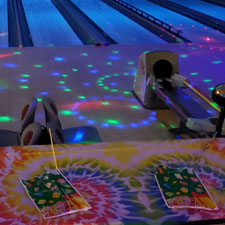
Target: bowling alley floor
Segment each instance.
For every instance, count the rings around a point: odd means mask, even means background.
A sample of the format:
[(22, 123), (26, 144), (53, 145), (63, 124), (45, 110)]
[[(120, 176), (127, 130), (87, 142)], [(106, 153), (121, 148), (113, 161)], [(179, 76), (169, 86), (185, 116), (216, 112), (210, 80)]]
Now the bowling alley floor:
[(180, 120), (169, 110), (145, 110), (131, 93), (138, 64), (138, 58), (141, 53), (148, 51), (168, 50), (179, 54), (179, 60), (180, 74), (186, 76), (193, 84), (197, 86), (205, 93), (210, 96), (211, 91), (214, 86), (225, 81), (225, 72), (224, 68), (225, 58), (225, 43), (216, 42), (218, 43), (196, 44), (169, 44), (147, 45), (131, 45), (87, 46), (45, 47), (10, 48), (0, 48), (0, 63), (1, 67), (0, 78), (0, 99), (1, 103), (0, 116), (0, 129), (19, 130), (20, 124), (20, 111), (27, 98), (34, 96), (38, 98), (39, 104), (35, 118), (35, 120), (44, 124), (44, 115), (41, 106), (41, 96), (48, 95), (55, 100), (59, 110), (59, 116), (64, 128), (76, 126), (89, 125), (95, 126), (99, 131), (103, 141), (139, 141), (164, 140), (176, 138), (167, 130), (177, 125)]

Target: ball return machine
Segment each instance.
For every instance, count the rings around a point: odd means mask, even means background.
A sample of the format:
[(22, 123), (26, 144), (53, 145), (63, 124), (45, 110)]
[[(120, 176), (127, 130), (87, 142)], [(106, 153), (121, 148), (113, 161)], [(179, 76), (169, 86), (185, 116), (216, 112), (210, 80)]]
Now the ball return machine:
[[(180, 123), (178, 128), (172, 128), (170, 131), (177, 135), (184, 133), (187, 133), (191, 138), (212, 137), (216, 133), (217, 138), (225, 135), (225, 125), (224, 121), (225, 113), (225, 84), (220, 84), (216, 86), (212, 92), (212, 99), (191, 84), (186, 77), (179, 74), (178, 54), (167, 51), (156, 51), (154, 52), (146, 52), (140, 55), (138, 69), (134, 82), (133, 93), (141, 103), (144, 108), (153, 110), (170, 108), (180, 119)], [(213, 116), (211, 113), (213, 111)]]

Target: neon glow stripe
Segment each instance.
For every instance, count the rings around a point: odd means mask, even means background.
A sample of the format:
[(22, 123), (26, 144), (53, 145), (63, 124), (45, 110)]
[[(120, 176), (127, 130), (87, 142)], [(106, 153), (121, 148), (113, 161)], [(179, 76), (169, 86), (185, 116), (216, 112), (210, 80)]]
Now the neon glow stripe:
[(221, 111), (220, 109), (215, 103), (211, 101), (202, 94), (196, 89), (186, 81), (184, 81), (184, 84), (187, 86), (200, 97), (212, 107), (217, 111), (219, 112)]

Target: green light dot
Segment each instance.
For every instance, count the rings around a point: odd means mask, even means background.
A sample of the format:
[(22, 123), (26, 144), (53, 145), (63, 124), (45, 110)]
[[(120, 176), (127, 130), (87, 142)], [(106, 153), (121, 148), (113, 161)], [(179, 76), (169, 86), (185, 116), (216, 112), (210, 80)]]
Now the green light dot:
[(128, 91), (124, 91), (123, 94), (128, 95), (131, 93)]
[(111, 89), (111, 92), (118, 92), (118, 90), (116, 89)]
[(42, 65), (40, 64), (36, 64), (38, 65), (34, 65), (34, 67), (38, 68), (42, 68)]
[(120, 52), (118, 51), (112, 51), (113, 54), (118, 54)]
[(124, 73), (125, 76), (130, 75), (128, 73)]
[(141, 107), (134, 105), (130, 107), (133, 109), (139, 109)]
[(145, 51), (144, 54), (150, 53), (149, 52), (149, 51)]
[(213, 102), (209, 104), (214, 108), (218, 107), (219, 106), (215, 103)]
[(119, 124), (119, 121), (110, 119), (110, 120), (105, 121), (110, 124), (117, 125), (115, 124)]
[(191, 75), (195, 76), (193, 75), (198, 75), (198, 73), (197, 72), (193, 72), (189, 74)]
[(210, 87), (209, 90), (213, 90), (214, 88), (215, 87)]
[(153, 85), (152, 90), (156, 90), (156, 89)]
[(88, 54), (87, 53), (83, 53), (80, 55), (84, 56), (88, 56)]
[(99, 82), (98, 86), (104, 86), (104, 84), (100, 83)]
[(106, 78), (101, 77), (103, 78), (99, 78), (99, 80), (104, 80)]
[(110, 88), (106, 86), (105, 85), (104, 89), (107, 90)]
[(127, 63), (130, 65), (133, 65), (135, 63), (131, 61)]
[(98, 83), (102, 83), (102, 80), (97, 80)]
[(61, 113), (62, 115), (69, 116), (67, 115), (72, 115), (72, 111), (66, 110), (62, 110)]
[(20, 76), (25, 77), (30, 77), (30, 75), (28, 74), (23, 74)]
[(77, 72), (79, 70), (75, 68), (72, 69), (73, 72)]
[(8, 116), (0, 116), (0, 122), (7, 122), (12, 121), (12, 118)]
[(68, 75), (66, 74), (62, 74), (62, 77), (68, 77)]
[(41, 98), (37, 98), (37, 100), (38, 102), (42, 102), (42, 99)]
[(91, 64), (88, 65), (89, 69), (90, 68), (94, 66)]
[(112, 74), (115, 76), (119, 76), (119, 74), (117, 73)]
[(20, 88), (23, 89), (29, 89), (29, 86), (23, 85), (21, 85)]
[(86, 97), (84, 96), (78, 96), (79, 99), (86, 99)]
[(13, 54), (18, 55), (20, 55), (22, 53), (18, 51), (14, 51)]
[(214, 61), (211, 63), (215, 64), (219, 64), (223, 62), (219, 60)]
[(107, 78), (110, 78), (110, 75), (106, 75), (103, 77)]
[(202, 80), (207, 83), (207, 82), (211, 82), (213, 80), (208, 79), (204, 79), (206, 80)]
[(71, 89), (67, 88), (63, 90), (66, 92), (71, 92)]
[(109, 105), (109, 102), (102, 102), (103, 105)]
[(65, 81), (59, 81), (59, 84), (65, 84)]
[(180, 57), (183, 58), (187, 58), (189, 56), (186, 54), (181, 54)]
[(109, 65), (112, 65), (112, 62), (108, 62), (105, 64)]
[(164, 124), (160, 123), (160, 126), (164, 128), (166, 128), (166, 126)]
[(176, 128), (176, 126), (172, 124), (170, 124), (171, 129), (172, 128)]

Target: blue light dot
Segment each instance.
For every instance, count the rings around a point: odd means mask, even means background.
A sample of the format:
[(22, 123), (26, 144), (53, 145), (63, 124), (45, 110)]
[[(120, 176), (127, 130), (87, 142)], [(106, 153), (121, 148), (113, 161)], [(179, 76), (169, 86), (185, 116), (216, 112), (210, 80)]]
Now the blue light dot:
[(82, 84), (84, 85), (82, 86), (90, 86), (92, 84), (88, 82), (86, 82)]
[(85, 133), (80, 131), (76, 133), (73, 139), (73, 142), (76, 143), (80, 142), (84, 135), (84, 134)]
[(151, 115), (156, 115), (156, 112), (151, 112)]
[(78, 119), (80, 120), (84, 120), (86, 118), (83, 116), (79, 116)]
[(41, 95), (48, 95), (49, 92), (45, 91), (41, 92), (38, 93)]
[(149, 120), (153, 121), (157, 120), (156, 117), (152, 116), (151, 117), (150, 115)]
[(59, 76), (61, 74), (58, 72), (53, 72), (52, 75), (55, 76)]
[(65, 61), (65, 58), (61, 57), (54, 57), (54, 60), (57, 61)]
[(149, 125), (151, 123), (148, 121), (142, 121), (141, 124), (144, 125)]
[(109, 124), (105, 123), (101, 124), (102, 127), (109, 127)]
[(5, 67), (14, 68), (18, 65), (11, 63), (4, 63), (3, 66)]
[(99, 72), (98, 71), (97, 69), (91, 69), (93, 70), (89, 70), (89, 73), (95, 74)]
[(131, 123), (130, 126), (134, 128), (137, 128), (138, 126), (139, 125), (135, 123)]
[(29, 81), (26, 79), (18, 79), (18, 82), (25, 83)]
[(95, 124), (95, 121), (91, 120), (88, 120), (87, 123), (90, 124)]
[(124, 129), (125, 127), (126, 126), (122, 124), (119, 124), (115, 126), (120, 129)]
[(110, 85), (113, 86), (117, 86), (117, 83), (115, 82), (111, 82)]
[(118, 60), (120, 59), (120, 56), (118, 55), (113, 55), (109, 56), (110, 61), (111, 60), (115, 60), (113, 61)]

